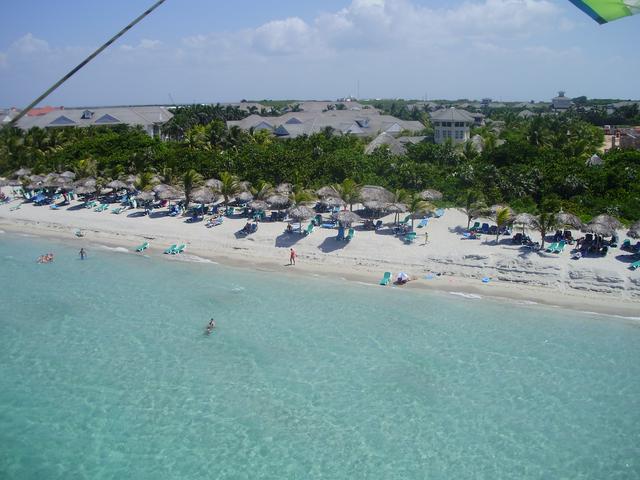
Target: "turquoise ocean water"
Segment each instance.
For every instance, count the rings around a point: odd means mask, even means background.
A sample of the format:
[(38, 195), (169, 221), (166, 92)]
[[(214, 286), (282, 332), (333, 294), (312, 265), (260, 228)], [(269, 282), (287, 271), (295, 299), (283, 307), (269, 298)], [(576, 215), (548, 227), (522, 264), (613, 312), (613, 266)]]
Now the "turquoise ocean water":
[[(503, 479), (640, 479), (640, 325), (630, 321), (533, 306), (527, 306), (290, 275), (233, 269), (213, 264), (184, 263), (90, 248), (88, 261), (77, 260), (77, 249), (46, 240), (0, 235), (0, 479), (257, 479)], [(54, 264), (38, 265), (33, 261), (48, 250), (57, 253)], [(203, 327), (212, 315), (219, 327), (211, 337), (203, 336)]]

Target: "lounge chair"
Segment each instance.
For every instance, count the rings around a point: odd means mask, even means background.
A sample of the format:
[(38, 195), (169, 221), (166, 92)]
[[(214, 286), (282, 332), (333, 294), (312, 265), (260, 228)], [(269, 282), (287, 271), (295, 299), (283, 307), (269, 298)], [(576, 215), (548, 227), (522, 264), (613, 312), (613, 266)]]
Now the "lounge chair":
[(630, 250), (632, 249), (631, 244), (631, 240), (629, 239), (625, 239), (621, 245), (620, 248), (622, 250)]
[(554, 242), (550, 245), (549, 245), (545, 251), (548, 253), (554, 253), (557, 248), (558, 248), (559, 244), (559, 242)]
[(84, 207), (88, 209), (94, 208), (98, 205), (96, 201), (88, 201), (90, 202), (85, 202)]
[(406, 225), (411, 219), (411, 214), (409, 214), (403, 220), (399, 222), (402, 225)]
[(345, 239), (345, 232), (344, 227), (340, 226), (339, 229), (338, 233), (336, 237), (336, 240), (341, 241)]
[(417, 233), (415, 232), (410, 232), (404, 235), (404, 242), (408, 244), (409, 244), (413, 243), (416, 239), (417, 237)]
[(391, 281), (391, 272), (384, 272), (383, 278), (380, 280), (379, 284), (384, 286), (388, 285)]
[(440, 208), (435, 211), (435, 217), (438, 218), (442, 217), (445, 213), (445, 210)]
[(210, 218), (205, 225), (208, 228), (214, 227), (219, 225), (223, 223), (223, 217), (218, 217), (214, 218)]
[(149, 247), (149, 243), (147, 242), (145, 242), (136, 248), (136, 252), (142, 252), (148, 248)]
[(312, 221), (313, 225), (315, 226), (319, 226), (323, 223), (322, 216), (321, 214), (317, 214)]
[(417, 226), (417, 228), (422, 228), (427, 226), (428, 224), (428, 218), (426, 217), (422, 219)]
[(113, 214), (119, 214), (126, 209), (124, 208), (126, 207), (115, 207), (117, 208), (113, 208), (112, 211)]
[(346, 238), (345, 237), (345, 241), (349, 242), (350, 241), (354, 238), (355, 232), (354, 228), (349, 228), (348, 234)]
[(97, 212), (102, 212), (107, 209), (108, 209), (108, 204), (101, 204), (95, 208), (94, 211)]
[(553, 251), (553, 253), (557, 253), (557, 254), (561, 253), (564, 249), (566, 245), (566, 241), (562, 240), (563, 241), (558, 242), (557, 246)]
[(177, 244), (174, 244), (172, 245), (164, 251), (164, 254), (173, 254), (174, 252), (177, 248)]
[(469, 232), (463, 232), (462, 235), (463, 235), (463, 239), (472, 239), (470, 240), (479, 239), (481, 236), (481, 234), (475, 231), (471, 231)]
[(470, 231), (476, 231), (481, 229), (481, 223), (476, 221), (472, 227), (471, 226)]
[(489, 233), (490, 229), (489, 224), (487, 223), (483, 223), (480, 230), (481, 230), (482, 233), (487, 234)]
[(308, 235), (312, 233), (314, 229), (314, 221), (310, 222), (306, 229), (303, 231), (303, 235)]
[(382, 220), (378, 220), (375, 224), (374, 226), (375, 230), (378, 230), (382, 228), (383, 226), (383, 222)]
[(635, 270), (639, 268), (640, 268), (640, 260), (638, 260), (630, 265), (629, 267), (631, 270)]
[(176, 254), (180, 254), (184, 252), (186, 248), (186, 246), (185, 244), (181, 244), (174, 249), (171, 253), (171, 254), (175, 255)]
[(51, 204), (50, 207), (50, 209), (55, 210), (59, 210), (60, 208), (59, 206), (55, 204)]

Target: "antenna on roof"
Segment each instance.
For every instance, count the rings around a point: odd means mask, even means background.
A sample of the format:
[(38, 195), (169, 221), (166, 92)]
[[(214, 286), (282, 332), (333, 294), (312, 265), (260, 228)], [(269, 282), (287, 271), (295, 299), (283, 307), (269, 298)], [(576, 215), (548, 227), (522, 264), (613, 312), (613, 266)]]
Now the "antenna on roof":
[(30, 104), (26, 107), (15, 117), (7, 124), (10, 126), (15, 125), (22, 117), (65, 82), (73, 75), (93, 59), (139, 22), (167, 0), (158, 0), (157, 2), (131, 22), (84, 60)]

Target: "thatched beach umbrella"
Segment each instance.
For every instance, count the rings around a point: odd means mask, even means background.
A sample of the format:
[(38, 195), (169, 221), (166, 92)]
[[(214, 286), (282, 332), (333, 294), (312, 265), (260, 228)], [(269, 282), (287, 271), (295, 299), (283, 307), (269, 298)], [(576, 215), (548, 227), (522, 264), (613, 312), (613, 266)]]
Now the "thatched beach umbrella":
[(256, 210), (265, 210), (269, 207), (268, 206), (266, 202), (262, 200), (254, 200), (250, 202), (249, 203), (248, 205), (251, 209)]
[(221, 180), (214, 178), (212, 178), (205, 181), (204, 185), (217, 191), (221, 189), (223, 184)]
[(75, 192), (79, 195), (87, 195), (92, 194), (96, 192), (96, 190), (95, 186), (85, 186), (81, 185), (75, 188)]
[(34, 183), (38, 184), (44, 182), (45, 178), (44, 176), (40, 175), (32, 175), (28, 177), (31, 182)]
[(567, 226), (579, 229), (584, 226), (583, 222), (576, 215), (569, 213), (565, 212), (561, 212), (556, 215), (556, 221), (559, 225), (563, 226)]
[(383, 187), (378, 186), (364, 185), (360, 190), (360, 198), (362, 202), (376, 201), (384, 203), (392, 203), (394, 199), (394, 194)]
[(315, 192), (318, 197), (323, 198), (332, 198), (339, 197), (339, 194), (336, 189), (332, 186), (324, 186), (319, 189)]
[(287, 214), (293, 219), (300, 222), (299, 229), (302, 230), (302, 220), (306, 220), (315, 216), (315, 211), (309, 207), (304, 205), (297, 205), (288, 209)]
[(343, 210), (332, 215), (332, 217), (342, 223), (351, 225), (350, 224), (363, 221), (363, 219), (357, 214), (348, 210)]
[(276, 194), (268, 196), (266, 200), (270, 207), (279, 210), (285, 208), (290, 204), (290, 200), (287, 196)]
[(345, 203), (341, 198), (337, 197), (326, 196), (320, 200), (320, 203), (325, 206), (331, 208), (335, 207), (339, 207), (345, 204)]
[(178, 200), (184, 198), (185, 196), (184, 192), (177, 189), (173, 187), (169, 187), (161, 190), (160, 192), (156, 192), (157, 198), (161, 200)]
[(275, 188), (275, 192), (279, 194), (285, 195), (289, 195), (293, 190), (293, 188), (292, 184), (288, 183), (281, 183)]
[(170, 185), (161, 183), (154, 186), (153, 185), (152, 191), (156, 193), (158, 193), (165, 190), (169, 190), (173, 188), (175, 188)]
[(251, 183), (248, 181), (242, 181), (238, 182), (238, 185), (242, 192), (243, 191), (247, 192), (249, 191), (251, 187)]
[(74, 186), (79, 187), (95, 187), (96, 185), (96, 179), (91, 177), (86, 177), (88, 178), (83, 178), (78, 180), (74, 182)]
[(602, 214), (595, 217), (591, 220), (590, 224), (598, 223), (606, 226), (612, 229), (617, 229), (622, 228), (621, 222), (615, 218), (609, 215)]
[(236, 201), (240, 203), (247, 203), (252, 200), (253, 200), (253, 195), (248, 191), (243, 191), (236, 195)]
[(602, 223), (596, 223), (592, 222), (582, 227), (582, 231), (586, 233), (592, 233), (598, 235), (605, 236), (611, 236), (615, 234), (615, 230), (613, 227), (606, 225)]
[(155, 200), (155, 194), (151, 191), (144, 191), (140, 193), (135, 197), (137, 201), (143, 202), (149, 202)]
[(422, 200), (429, 201), (441, 200), (443, 198), (443, 194), (440, 192), (436, 190), (432, 189), (428, 189), (419, 193), (419, 196)]
[(120, 180), (113, 180), (106, 185), (107, 188), (110, 188), (114, 190), (114, 191), (126, 189), (128, 188), (128, 185), (124, 182)]
[(531, 214), (527, 213), (518, 213), (513, 219), (513, 223), (522, 225), (522, 229), (523, 235), (525, 230), (525, 226), (535, 225), (537, 220), (535, 216)]
[(71, 180), (75, 179), (76, 174), (74, 172), (68, 171), (66, 171), (62, 173), (61, 172), (60, 176), (69, 180)]
[(630, 228), (627, 232), (627, 236), (636, 239), (640, 238), (640, 221), (636, 221)]
[(201, 187), (194, 190), (191, 194), (191, 200), (196, 203), (205, 204), (213, 203), (218, 198), (216, 194), (209, 188), (205, 187)]
[(13, 175), (16, 177), (20, 177), (29, 175), (31, 174), (31, 170), (26, 168), (20, 168), (19, 170), (15, 171)]

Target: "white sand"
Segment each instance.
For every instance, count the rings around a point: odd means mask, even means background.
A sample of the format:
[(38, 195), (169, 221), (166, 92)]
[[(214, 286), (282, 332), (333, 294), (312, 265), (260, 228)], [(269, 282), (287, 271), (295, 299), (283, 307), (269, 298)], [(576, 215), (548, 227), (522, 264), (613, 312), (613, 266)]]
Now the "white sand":
[[(140, 210), (114, 215), (110, 210), (100, 213), (77, 207), (77, 201), (56, 211), (47, 206), (39, 207), (26, 203), (17, 210), (9, 210), (20, 202), (15, 201), (0, 206), (0, 229), (57, 237), (77, 242), (74, 232), (81, 228), (86, 236), (80, 241), (85, 245), (105, 244), (133, 248), (144, 241), (150, 241), (150, 254), (159, 254), (172, 243), (184, 243), (188, 245), (186, 253), (228, 264), (247, 265), (296, 273), (330, 275), (377, 284), (384, 271), (391, 271), (394, 275), (403, 270), (417, 280), (408, 284), (406, 288), (433, 288), (446, 291), (459, 291), (487, 296), (508, 298), (564, 306), (580, 310), (640, 317), (640, 271), (634, 272), (628, 269), (630, 254), (614, 248), (606, 257), (571, 260), (568, 248), (560, 255), (525, 251), (505, 238), (496, 246), (494, 236), (484, 236), (482, 240), (462, 240), (459, 233), (466, 224), (466, 217), (455, 209), (448, 209), (442, 218), (430, 220), (427, 229), (416, 229), (419, 237), (414, 244), (406, 245), (387, 228), (377, 232), (356, 229), (355, 239), (349, 243), (335, 241), (336, 230), (318, 228), (310, 235), (284, 234), (285, 222), (261, 222), (258, 232), (238, 239), (235, 234), (247, 221), (242, 218), (226, 218), (221, 226), (206, 228), (203, 222), (187, 224), (184, 217), (140, 216)], [(288, 268), (290, 246), (298, 252), (298, 265)], [(481, 282), (483, 277), (492, 278), (488, 285)], [(539, 240), (537, 233), (528, 231), (534, 240)], [(429, 241), (425, 244), (424, 232), (429, 232)], [(426, 274), (438, 274), (431, 279), (425, 279)], [(383, 220), (392, 222), (393, 214)], [(4, 187), (5, 194), (12, 189)]]

